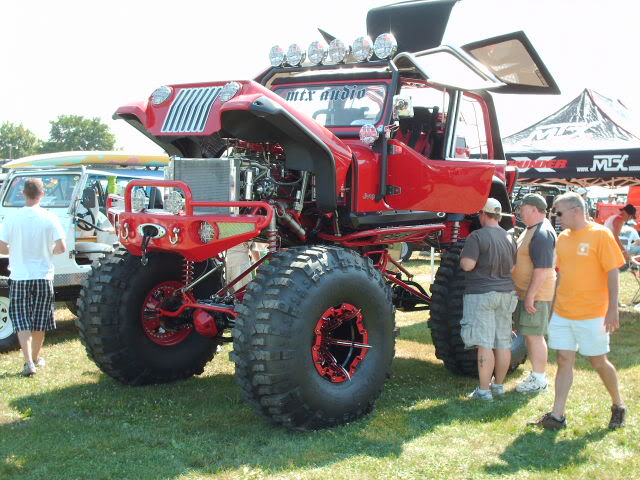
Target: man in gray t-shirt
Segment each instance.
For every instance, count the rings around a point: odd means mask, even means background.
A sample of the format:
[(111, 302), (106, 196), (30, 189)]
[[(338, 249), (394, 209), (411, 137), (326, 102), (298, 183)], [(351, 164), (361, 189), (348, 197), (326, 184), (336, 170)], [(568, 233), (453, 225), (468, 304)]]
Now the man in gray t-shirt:
[[(480, 221), (482, 228), (471, 233), (461, 253), (460, 266), (465, 272), (465, 292), (463, 298), (463, 317), (461, 321), (461, 336), (467, 348), (478, 347), (478, 360), (479, 386), (469, 397), (478, 399), (493, 400), (493, 394), (504, 394), (503, 382), (509, 368), (511, 353), (512, 314), (515, 309), (517, 302), (511, 273), (516, 261), (517, 249), (513, 238), (498, 225), (502, 214), (502, 207), (498, 200), (490, 197), (480, 213)], [(493, 375), (494, 383), (490, 382)]]

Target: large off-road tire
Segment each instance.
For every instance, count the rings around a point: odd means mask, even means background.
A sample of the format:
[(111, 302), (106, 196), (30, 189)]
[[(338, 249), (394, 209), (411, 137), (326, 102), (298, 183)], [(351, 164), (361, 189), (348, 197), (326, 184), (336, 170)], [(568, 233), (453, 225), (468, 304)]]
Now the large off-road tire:
[(9, 289), (6, 283), (0, 283), (0, 354), (19, 349), (19, 342), (8, 313), (9, 305)]
[(394, 312), (390, 290), (371, 261), (347, 249), (325, 246), (293, 248), (276, 253), (269, 263), (260, 268), (256, 277), (248, 286), (243, 303), (236, 308), (239, 314), (233, 331), (234, 349), (230, 357), (236, 363), (236, 377), (245, 397), (259, 413), (274, 422), (297, 430), (308, 430), (331, 426), (355, 420), (371, 411), (390, 372), (394, 351)]
[(156, 253), (148, 255), (148, 265), (142, 266), (139, 258), (121, 248), (101, 259), (99, 265), (95, 266), (83, 285), (78, 303), (79, 309), (77, 323), (82, 341), (89, 355), (102, 371), (125, 384), (134, 385), (168, 382), (189, 377), (203, 372), (205, 364), (213, 358), (217, 344), (215, 339), (201, 336), (190, 327), (175, 330), (163, 329), (159, 324), (159, 317), (152, 314), (161, 302), (181, 287), (182, 259), (173, 255)]
[[(460, 323), (463, 311), (464, 274), (459, 265), (460, 247), (454, 247), (441, 256), (441, 263), (431, 287), (432, 297), (430, 318), (428, 322), (435, 350), (436, 357), (444, 362), (446, 368), (455, 373), (470, 376), (477, 376), (477, 349), (466, 349), (460, 335)], [(526, 347), (522, 336), (514, 332), (513, 335), (510, 373), (526, 360)]]

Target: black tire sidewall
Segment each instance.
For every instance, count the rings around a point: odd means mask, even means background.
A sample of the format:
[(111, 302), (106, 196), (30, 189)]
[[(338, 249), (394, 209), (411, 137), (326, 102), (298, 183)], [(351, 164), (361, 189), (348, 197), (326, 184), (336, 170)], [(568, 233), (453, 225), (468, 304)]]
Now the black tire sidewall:
[[(292, 248), (276, 253), (267, 264), (262, 266), (253, 282), (249, 284), (243, 303), (237, 307), (239, 315), (233, 331), (234, 347), (231, 357), (236, 364), (236, 380), (243, 390), (244, 397), (262, 415), (277, 423), (299, 430), (312, 430), (352, 421), (371, 411), (383, 388), (385, 380), (390, 376), (395, 343), (394, 328), (394, 308), (391, 301), (391, 291), (371, 261), (348, 249), (324, 245)], [(312, 348), (316, 340), (315, 329), (325, 311), (346, 303), (361, 310), (363, 326), (367, 329), (369, 349), (365, 358), (357, 366), (350, 380), (335, 383), (321, 375), (314, 364)]]
[[(19, 349), (19, 344), (18, 340), (17, 335), (9, 318), (8, 311), (6, 312), (8, 324), (12, 326), (13, 333), (4, 338), (0, 339), (0, 353), (4, 353), (15, 350)], [(9, 289), (5, 287), (0, 287), (0, 297), (6, 298), (8, 301), (9, 297)]]
[[(301, 397), (306, 404), (315, 410), (324, 411), (330, 416), (343, 414), (345, 405), (352, 404), (361, 406), (367, 402), (370, 397), (376, 393), (386, 378), (386, 369), (381, 365), (387, 365), (393, 359), (393, 322), (389, 322), (382, 313), (390, 310), (385, 298), (381, 297), (379, 289), (361, 270), (347, 273), (336, 272), (332, 275), (324, 276), (307, 296), (301, 299), (299, 304), (304, 316), (294, 324), (291, 334), (292, 341), (296, 343), (295, 363), (302, 367), (292, 372), (295, 384), (299, 387)], [(311, 347), (314, 339), (314, 329), (322, 314), (329, 308), (343, 303), (348, 303), (361, 310), (364, 325), (368, 333), (368, 341), (372, 348), (368, 350), (366, 357), (358, 366), (352, 379), (344, 382), (333, 383), (319, 375), (313, 362)]]
[[(149, 257), (149, 262), (145, 267), (141, 266), (131, 277), (127, 288), (119, 301), (118, 310), (119, 317), (128, 320), (119, 322), (119, 332), (127, 349), (140, 365), (153, 370), (181, 370), (190, 366), (192, 357), (196, 352), (205, 351), (212, 348), (212, 339), (208, 337), (203, 337), (193, 330), (185, 339), (176, 345), (168, 346), (158, 345), (145, 334), (142, 324), (142, 313), (143, 301), (154, 287), (166, 281), (179, 281), (181, 276), (181, 259), (171, 255), (157, 255)], [(138, 257), (132, 257), (128, 261), (140, 262)]]

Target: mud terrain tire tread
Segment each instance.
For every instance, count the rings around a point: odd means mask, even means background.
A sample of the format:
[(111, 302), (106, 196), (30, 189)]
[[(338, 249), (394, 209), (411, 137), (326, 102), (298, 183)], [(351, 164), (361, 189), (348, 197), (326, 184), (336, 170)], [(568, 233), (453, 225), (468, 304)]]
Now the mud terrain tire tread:
[[(441, 258), (441, 263), (431, 287), (432, 296), (431, 311), (429, 325), (435, 350), (436, 357), (444, 362), (446, 368), (454, 373), (474, 377), (478, 376), (477, 363), (477, 349), (465, 349), (460, 333), (460, 322), (462, 318), (463, 308), (462, 298), (464, 290), (464, 273), (459, 266), (461, 247), (455, 247), (448, 250)], [(514, 340), (512, 347), (512, 357), (509, 372), (513, 371), (526, 360), (526, 347), (521, 336), (517, 336)]]
[[(234, 349), (230, 356), (236, 366), (236, 378), (245, 398), (257, 412), (275, 423), (297, 430), (312, 430), (350, 422), (365, 415), (371, 411), (383, 388), (384, 382), (390, 375), (394, 349), (394, 308), (391, 302), (391, 291), (371, 261), (348, 249), (329, 246), (313, 246), (293, 248), (276, 253), (269, 263), (262, 266), (248, 288), (242, 304), (236, 308), (239, 314), (233, 331)], [(349, 382), (333, 384), (322, 378), (317, 372), (311, 358), (313, 328), (325, 309), (340, 301), (351, 301), (362, 309), (372, 348), (354, 376)], [(325, 288), (331, 283), (333, 290)]]
[(141, 300), (135, 300), (146, 293), (135, 287), (144, 279), (145, 269), (154, 268), (147, 271), (146, 275), (156, 274), (156, 282), (159, 275), (180, 281), (179, 270), (181, 258), (165, 254), (149, 254), (149, 265), (141, 267), (140, 258), (130, 254), (122, 247), (102, 258), (83, 283), (78, 302), (78, 316), (76, 324), (89, 357), (108, 375), (127, 385), (139, 385), (170, 382), (202, 373), (206, 364), (214, 357), (216, 342), (193, 332), (178, 345), (167, 347), (157, 345), (147, 338), (142, 330), (139, 310), (132, 314), (131, 310), (141, 306)]

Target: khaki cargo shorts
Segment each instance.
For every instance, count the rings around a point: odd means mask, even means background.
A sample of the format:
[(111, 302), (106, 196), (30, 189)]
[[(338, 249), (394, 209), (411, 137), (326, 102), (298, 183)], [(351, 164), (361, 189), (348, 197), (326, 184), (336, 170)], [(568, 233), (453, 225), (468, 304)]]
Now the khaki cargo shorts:
[(461, 321), (461, 336), (466, 348), (473, 348), (479, 346), (492, 349), (499, 349), (506, 350), (511, 348), (512, 328), (512, 315), (516, 307), (518, 299), (514, 292), (490, 292), (479, 294), (463, 294), (463, 317)]
[(548, 301), (535, 301), (534, 305), (537, 311), (533, 314), (529, 314), (524, 307), (524, 301), (519, 300), (513, 317), (514, 323), (514, 328), (524, 335), (543, 336), (547, 334), (552, 302)]

